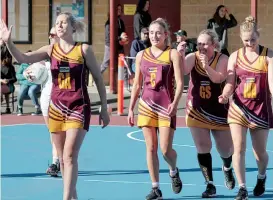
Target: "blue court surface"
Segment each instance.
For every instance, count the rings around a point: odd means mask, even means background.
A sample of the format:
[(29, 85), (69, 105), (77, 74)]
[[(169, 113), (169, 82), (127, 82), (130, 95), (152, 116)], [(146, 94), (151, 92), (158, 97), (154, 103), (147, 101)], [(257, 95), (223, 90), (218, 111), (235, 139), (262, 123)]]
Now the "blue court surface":
[[(143, 200), (150, 191), (151, 187), (150, 179), (146, 164), (145, 144), (143, 140), (142, 132), (136, 128), (117, 126), (112, 126), (102, 129), (97, 126), (92, 126), (84, 141), (79, 158), (79, 175), (77, 187), (79, 200)], [(9, 200), (13, 199), (20, 200), (62, 200), (62, 183), (61, 178), (52, 178), (46, 175), (45, 172), (49, 162), (51, 162), (51, 148), (49, 134), (45, 125), (25, 124), (27, 125), (19, 125), (5, 126), (1, 127), (2, 131), (2, 176), (2, 200)], [(204, 179), (198, 165), (197, 160), (196, 151), (188, 128), (178, 128), (175, 135), (174, 142), (174, 147), (177, 151), (178, 155), (178, 165), (184, 186), (182, 192), (177, 195), (172, 193), (168, 174), (169, 170), (159, 151), (160, 165), (160, 181), (164, 199), (200, 199), (201, 193), (205, 190)], [(214, 147), (212, 151), (213, 157), (214, 177), (214, 181), (217, 187), (218, 199), (233, 199), (238, 189), (236, 188), (230, 191), (224, 187), (224, 178), (221, 169), (221, 160)], [(256, 164), (251, 148), (251, 142), (248, 134), (248, 149), (246, 155), (246, 163), (247, 185), (249, 190), (250, 198), (252, 198), (252, 189), (256, 182), (257, 171)], [(256, 199), (273, 199), (273, 132), (271, 131), (268, 141), (268, 151), (270, 158), (269, 167), (267, 173), (268, 176), (265, 196)]]

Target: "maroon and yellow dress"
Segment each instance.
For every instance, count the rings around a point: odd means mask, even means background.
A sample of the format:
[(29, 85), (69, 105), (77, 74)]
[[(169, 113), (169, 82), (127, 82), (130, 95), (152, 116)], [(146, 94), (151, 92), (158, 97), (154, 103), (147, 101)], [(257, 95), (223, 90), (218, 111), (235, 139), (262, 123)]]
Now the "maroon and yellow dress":
[(158, 57), (154, 57), (151, 51), (151, 47), (144, 50), (140, 66), (141, 73), (143, 74), (143, 88), (140, 100), (139, 99), (138, 116), (138, 120), (137, 125), (140, 127), (170, 127), (174, 129), (176, 128), (176, 116), (170, 117), (168, 114), (168, 106), (173, 102), (175, 93), (174, 90), (174, 71), (173, 66), (171, 60), (171, 50), (168, 46)]
[(51, 100), (49, 108), (49, 132), (55, 132), (66, 131), (73, 128), (81, 128), (89, 131), (89, 126), (91, 114), (90, 101), (87, 88), (85, 81), (86, 74), (84, 57), (82, 51), (82, 43), (75, 43), (74, 47), (67, 53), (63, 51), (58, 43), (53, 46), (51, 57), (51, 69), (53, 85), (52, 88)]
[(233, 95), (233, 101), (230, 106), (228, 114), (228, 124), (238, 124), (251, 129), (268, 129), (273, 128), (273, 116), (271, 102), (271, 96), (268, 83), (268, 65), (266, 59), (268, 48), (260, 46), (260, 53), (258, 57), (252, 62), (249, 61), (245, 55), (245, 49), (243, 48), (239, 49), (238, 52), (235, 71), (237, 76), (237, 85), (235, 91)]
[[(218, 102), (218, 98), (222, 93), (224, 83), (213, 83), (208, 76), (206, 72), (203, 68), (199, 58), (199, 52), (195, 52), (195, 65), (192, 70), (190, 74), (190, 80), (187, 99), (186, 108), (186, 125), (189, 127), (193, 127), (209, 129), (214, 130), (228, 130), (229, 126), (227, 122), (228, 105), (223, 105)], [(215, 69), (219, 59), (222, 54), (215, 51), (214, 57), (209, 66)]]

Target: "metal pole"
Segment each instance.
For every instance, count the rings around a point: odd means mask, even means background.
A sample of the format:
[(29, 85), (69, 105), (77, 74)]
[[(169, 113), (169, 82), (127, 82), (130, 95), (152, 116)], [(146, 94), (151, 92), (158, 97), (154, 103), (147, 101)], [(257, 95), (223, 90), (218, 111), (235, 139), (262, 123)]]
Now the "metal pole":
[(117, 26), (116, 28), (117, 22), (117, 5), (116, 0), (110, 0), (110, 82), (110, 93), (116, 94), (117, 92), (116, 75), (116, 71), (118, 59), (117, 50), (117, 41), (118, 37), (117, 32)]
[(1, 17), (7, 25), (8, 27), (8, 0), (1, 0), (1, 2), (2, 6), (1, 4), (2, 11), (1, 9), (2, 15)]
[(257, 9), (258, 5), (257, 4), (257, 0), (251, 0), (251, 14), (255, 19), (257, 24), (258, 21), (257, 14)]

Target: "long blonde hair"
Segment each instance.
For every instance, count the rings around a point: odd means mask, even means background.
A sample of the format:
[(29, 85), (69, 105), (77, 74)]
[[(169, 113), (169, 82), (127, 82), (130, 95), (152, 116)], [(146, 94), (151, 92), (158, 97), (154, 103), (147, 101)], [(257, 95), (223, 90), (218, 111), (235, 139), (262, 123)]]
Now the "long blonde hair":
[(151, 25), (155, 24), (159, 24), (162, 28), (163, 26), (164, 31), (167, 33), (167, 37), (165, 41), (165, 44), (168, 46), (172, 45), (171, 44), (171, 39), (170, 34), (169, 25), (165, 19), (161, 18), (157, 18), (156, 20), (152, 21), (149, 27), (151, 27)]

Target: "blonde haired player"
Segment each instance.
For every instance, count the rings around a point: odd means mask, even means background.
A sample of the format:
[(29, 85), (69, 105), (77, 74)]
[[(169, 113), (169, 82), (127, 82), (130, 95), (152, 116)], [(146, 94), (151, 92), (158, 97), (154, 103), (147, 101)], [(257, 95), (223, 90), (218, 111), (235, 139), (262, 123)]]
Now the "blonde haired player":
[[(173, 192), (177, 194), (181, 192), (182, 188), (182, 182), (179, 176), (179, 171), (176, 165), (177, 157), (176, 151), (172, 147), (174, 132), (176, 128), (176, 119), (177, 107), (182, 94), (183, 88), (182, 63), (179, 53), (175, 50), (170, 48), (170, 38), (169, 28), (165, 20), (159, 18), (150, 24), (149, 31), (149, 37), (152, 45), (151, 47), (139, 52), (136, 57), (136, 65), (135, 78), (132, 90), (131, 99), (129, 108), (128, 121), (129, 125), (134, 126), (134, 107), (142, 86), (142, 80), (143, 82), (143, 88), (138, 108), (138, 120), (137, 125), (142, 128), (146, 143), (147, 163), (152, 183), (152, 191), (146, 196), (146, 200), (162, 199), (162, 194), (159, 183), (159, 164), (157, 152), (158, 144), (158, 140), (160, 140), (160, 145), (163, 156), (169, 166)], [(174, 88), (174, 80), (176, 84), (176, 91)]]
[(78, 175), (78, 155), (85, 136), (89, 128), (91, 113), (91, 105), (85, 80), (86, 71), (85, 66), (90, 71), (96, 83), (101, 100), (102, 110), (100, 114), (100, 118), (103, 122), (103, 127), (107, 126), (110, 121), (107, 109), (107, 103), (105, 86), (91, 46), (73, 41), (73, 33), (84, 31), (84, 25), (79, 21), (70, 13), (65, 12), (58, 15), (55, 25), (59, 42), (52, 45), (46, 45), (35, 51), (25, 54), (21, 53), (14, 44), (11, 39), (11, 27), (9, 30), (3, 20), (1, 20), (0, 27), (0, 37), (6, 43), (8, 48), (14, 57), (18, 62), (31, 63), (39, 62), (51, 58), (51, 70), (53, 83), (49, 111), (49, 130), (52, 134), (52, 140), (56, 147), (60, 163), (63, 180), (63, 200), (78, 199), (76, 186)]
[(252, 16), (248, 16), (240, 26), (240, 36), (244, 46), (230, 55), (228, 66), (228, 74), (227, 83), (224, 88), (222, 95), (219, 96), (219, 103), (226, 103), (231, 95), (233, 100), (229, 108), (228, 117), (228, 121), (231, 131), (232, 138), (234, 146), (233, 163), (239, 186), (239, 190), (235, 200), (243, 200), (248, 199), (248, 194), (246, 185), (245, 170), (246, 133), (249, 128), (252, 141), (253, 150), (258, 167), (257, 183), (253, 191), (254, 196), (260, 196), (265, 192), (266, 172), (269, 158), (266, 149), (269, 129), (273, 127), (273, 116), (271, 103), (273, 91), (273, 51), (266, 47), (259, 45), (259, 34), (255, 20)]

